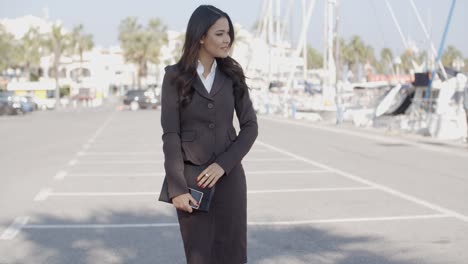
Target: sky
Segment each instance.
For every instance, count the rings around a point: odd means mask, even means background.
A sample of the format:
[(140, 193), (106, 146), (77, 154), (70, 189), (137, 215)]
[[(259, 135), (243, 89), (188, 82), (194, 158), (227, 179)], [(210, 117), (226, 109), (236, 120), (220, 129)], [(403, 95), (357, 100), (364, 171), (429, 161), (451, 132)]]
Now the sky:
[[(189, 18), (194, 9), (201, 4), (211, 4), (228, 13), (233, 21), (241, 24), (244, 28), (251, 29), (259, 18), (262, 4), (262, 0), (213, 0), (209, 1), (189, 0), (82, 0), (78, 1), (58, 0), (20, 0), (10, 1), (0, 0), (0, 18), (14, 18), (26, 15), (44, 16), (44, 8), (48, 9), (49, 18), (53, 21), (59, 19), (69, 29), (78, 24), (83, 24), (86, 32), (93, 34), (95, 43), (100, 46), (106, 47), (118, 44), (118, 28), (120, 21), (129, 16), (136, 16), (141, 24), (146, 24), (149, 19), (159, 17), (171, 30), (184, 31)], [(340, 5), (339, 12), (340, 16), (339, 35), (347, 39), (356, 34), (361, 36), (366, 43), (371, 45), (375, 48), (377, 57), (381, 48), (388, 47), (392, 49), (395, 54), (401, 54), (404, 50), (404, 45), (388, 10), (384, 0), (339, 0)], [(451, 0), (414, 0), (426, 27), (430, 26), (431, 38), (437, 50), (440, 46), (442, 35), (448, 16)], [(410, 4), (409, 0), (389, 0), (406, 38), (410, 38), (422, 49), (427, 49), (429, 45)], [(453, 45), (463, 52), (464, 57), (468, 57), (468, 35), (465, 30), (468, 25), (468, 0), (457, 0), (455, 9), (448, 33), (445, 46)], [(317, 49), (322, 50), (323, 46), (323, 21), (325, 0), (317, 0), (308, 32), (308, 44)], [(290, 28), (293, 43), (297, 42), (301, 16), (301, 0), (293, 0), (292, 18)], [(280, 0), (283, 11), (290, 0)]]

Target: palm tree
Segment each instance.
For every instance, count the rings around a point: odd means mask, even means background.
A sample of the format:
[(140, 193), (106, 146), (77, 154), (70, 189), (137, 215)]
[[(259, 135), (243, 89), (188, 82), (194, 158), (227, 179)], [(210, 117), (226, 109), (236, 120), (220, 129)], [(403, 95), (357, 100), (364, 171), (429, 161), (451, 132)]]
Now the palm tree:
[(426, 70), (424, 69), (427, 69), (429, 64), (428, 55), (427, 51), (424, 50), (420, 52), (415, 60), (415, 62), (416, 62), (414, 66), (416, 72), (421, 72)]
[(348, 65), (350, 69), (356, 70), (358, 64), (370, 63), (371, 65), (375, 65), (375, 61), (374, 49), (370, 45), (366, 45), (363, 41), (358, 35), (353, 35), (347, 44), (343, 39), (338, 39), (340, 50), (341, 59), (343, 63)]
[(388, 62), (386, 63), (391, 62), (393, 61), (393, 51), (392, 53), (391, 49), (387, 48), (383, 48), (380, 53), (380, 54), (381, 61)]
[(406, 73), (410, 72), (413, 68), (413, 62), (416, 58), (416, 56), (413, 50), (411, 49), (406, 49), (402, 55), (400, 56), (401, 58), (401, 64), (402, 68)]
[(119, 40), (124, 53), (125, 60), (128, 62), (133, 63), (137, 66), (137, 73), (138, 87), (141, 88), (141, 77), (146, 77), (148, 62), (155, 64), (159, 64), (160, 51), (161, 47), (168, 42), (167, 32), (167, 27), (158, 19), (151, 19), (146, 28), (139, 24), (138, 23), (136, 17), (128, 17), (122, 21), (119, 27)]
[(38, 71), (40, 63), (40, 59), (42, 55), (43, 38), (39, 31), (39, 27), (31, 27), (25, 34), (22, 38), (20, 44), (18, 53), (20, 62), (24, 68), (24, 72), (26, 73), (28, 80), (37, 80), (39, 76)]
[(375, 65), (377, 61), (375, 56), (375, 52), (373, 47), (370, 45), (366, 45), (365, 47), (365, 51), (363, 55), (364, 55), (362, 59), (363, 59), (363, 61), (370, 64), (371, 65)]
[[(322, 54), (320, 54), (317, 50), (310, 46), (308, 46), (307, 55), (307, 68), (310, 69), (322, 68), (323, 66), (323, 59)], [(301, 55), (302, 57), (302, 52)]]
[(449, 45), (442, 55), (442, 62), (445, 67), (453, 67), (452, 65), (454, 60), (458, 58), (462, 59), (463, 57), (463, 56), (462, 52), (452, 45)]
[(14, 56), (14, 51), (15, 43), (14, 36), (6, 31), (6, 30), (1, 23), (0, 26), (0, 71), (2, 71), (16, 64)]
[(45, 41), (46, 46), (53, 55), (53, 69), (56, 86), (55, 93), (56, 105), (57, 109), (60, 105), (60, 90), (58, 78), (59, 78), (59, 72), (60, 60), (62, 56), (65, 52), (69, 51), (70, 47), (70, 34), (65, 33), (61, 25), (54, 24), (51, 31), (49, 35)]
[[(287, 27), (287, 24), (282, 22), (281, 18), (279, 21), (276, 17), (273, 17), (272, 20), (273, 27), (276, 27), (276, 24), (279, 23), (279, 27), (283, 40), (285, 37), (283, 36), (288, 36), (290, 33)], [(255, 32), (255, 35), (259, 34), (261, 30), (262, 29), (258, 27), (262, 27), (265, 26), (263, 20), (256, 20), (252, 26), (251, 28), (251, 32)], [(273, 36), (270, 36), (268, 29), (264, 34), (266, 41), (271, 40), (272, 43), (274, 43)], [(236, 34), (236, 38), (237, 40), (237, 36)]]
[(378, 63), (379, 71), (379, 72), (384, 73), (388, 73), (388, 68), (392, 69), (393, 61), (393, 54), (390, 48), (382, 48), (381, 52), (380, 53), (380, 63)]
[(365, 53), (365, 45), (359, 36), (355, 35), (354, 35), (348, 43), (347, 46), (347, 53), (345, 53), (350, 65), (350, 67), (356, 64), (361, 63), (363, 62), (363, 58)]
[[(177, 62), (180, 58), (182, 54), (182, 50), (185, 40), (185, 32), (182, 32), (177, 36), (175, 46), (172, 55), (175, 61)], [(169, 64), (169, 61), (168, 63), (165, 64)]]
[(78, 54), (80, 58), (80, 66), (78, 80), (80, 83), (83, 72), (83, 66), (82, 68), (83, 60), (83, 53), (92, 49), (94, 45), (93, 40), (93, 36), (90, 34), (84, 34), (83, 30), (84, 28), (82, 24), (78, 24), (80, 25), (74, 27), (71, 34), (71, 47), (73, 54)]

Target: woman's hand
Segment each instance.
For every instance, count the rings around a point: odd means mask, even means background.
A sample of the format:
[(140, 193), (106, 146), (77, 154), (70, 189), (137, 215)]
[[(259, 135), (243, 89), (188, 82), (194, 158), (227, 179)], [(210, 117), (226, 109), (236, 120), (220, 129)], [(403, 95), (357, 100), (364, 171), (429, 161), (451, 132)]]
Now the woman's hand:
[(214, 163), (210, 165), (195, 179), (198, 181), (198, 186), (204, 188), (208, 185), (209, 188), (213, 187), (219, 179), (223, 176), (225, 172), (223, 168), (216, 163)]
[(196, 200), (192, 197), (190, 193), (187, 193), (176, 196), (172, 200), (173, 205), (177, 208), (177, 209), (191, 213), (192, 213), (193, 210), (189, 203), (190, 201), (196, 206), (198, 206), (198, 204)]

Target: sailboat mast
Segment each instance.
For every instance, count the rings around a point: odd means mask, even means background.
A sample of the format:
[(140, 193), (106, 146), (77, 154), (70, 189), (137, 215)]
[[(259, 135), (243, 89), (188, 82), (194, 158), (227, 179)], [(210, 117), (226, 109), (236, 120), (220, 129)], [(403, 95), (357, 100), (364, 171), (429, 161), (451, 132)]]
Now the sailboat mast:
[[(437, 65), (440, 62), (445, 44), (445, 42), (449, 28), (456, 2), (456, 0), (452, 0), (451, 6), (449, 12), (446, 23), (441, 41), (438, 52), (436, 60)], [(436, 71), (436, 67), (434, 67), (432, 72), (426, 92), (426, 99), (430, 98), (432, 83), (434, 79)]]
[[(413, 0), (410, 0), (411, 5), (414, 12), (427, 39), (430, 44), (431, 50), (433, 54), (436, 54), (436, 51), (434, 45), (426, 28), (423, 22), (419, 12), (417, 9), (415, 4)], [(439, 61), (439, 66), (441, 70), (444, 77), (445, 78), (447, 78), (447, 74), (445, 70), (441, 61)]]
[[(307, 59), (307, 55), (308, 57), (307, 50), (307, 36), (303, 38), (303, 76), (304, 82), (306, 81), (307, 77), (307, 66), (308, 68)], [(302, 0), (302, 23), (306, 23), (307, 18), (306, 15), (306, 0)]]
[(326, 60), (326, 71), (325, 84), (322, 91), (324, 105), (327, 106), (331, 104), (334, 100), (335, 95), (336, 73), (336, 68), (334, 58), (334, 29), (336, 0), (327, 0), (326, 11), (326, 52), (325, 56)]
[(409, 47), (406, 38), (405, 38), (399, 23), (398, 24), (398, 20), (396, 18), (393, 10), (392, 7), (388, 1), (389, 0), (385, 0), (387, 7), (391, 15), (395, 25), (400, 35), (400, 36), (406, 50)]

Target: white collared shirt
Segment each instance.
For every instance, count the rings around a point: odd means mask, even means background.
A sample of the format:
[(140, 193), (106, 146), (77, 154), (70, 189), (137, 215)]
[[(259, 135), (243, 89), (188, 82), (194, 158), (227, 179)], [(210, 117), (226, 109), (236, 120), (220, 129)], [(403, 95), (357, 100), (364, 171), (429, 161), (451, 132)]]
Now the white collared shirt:
[(200, 78), (205, 87), (209, 94), (210, 92), (214, 81), (217, 65), (216, 58), (213, 62), (210, 72), (205, 79), (203, 75), (204, 71), (204, 67), (202, 63), (198, 60), (197, 71), (198, 75)]

